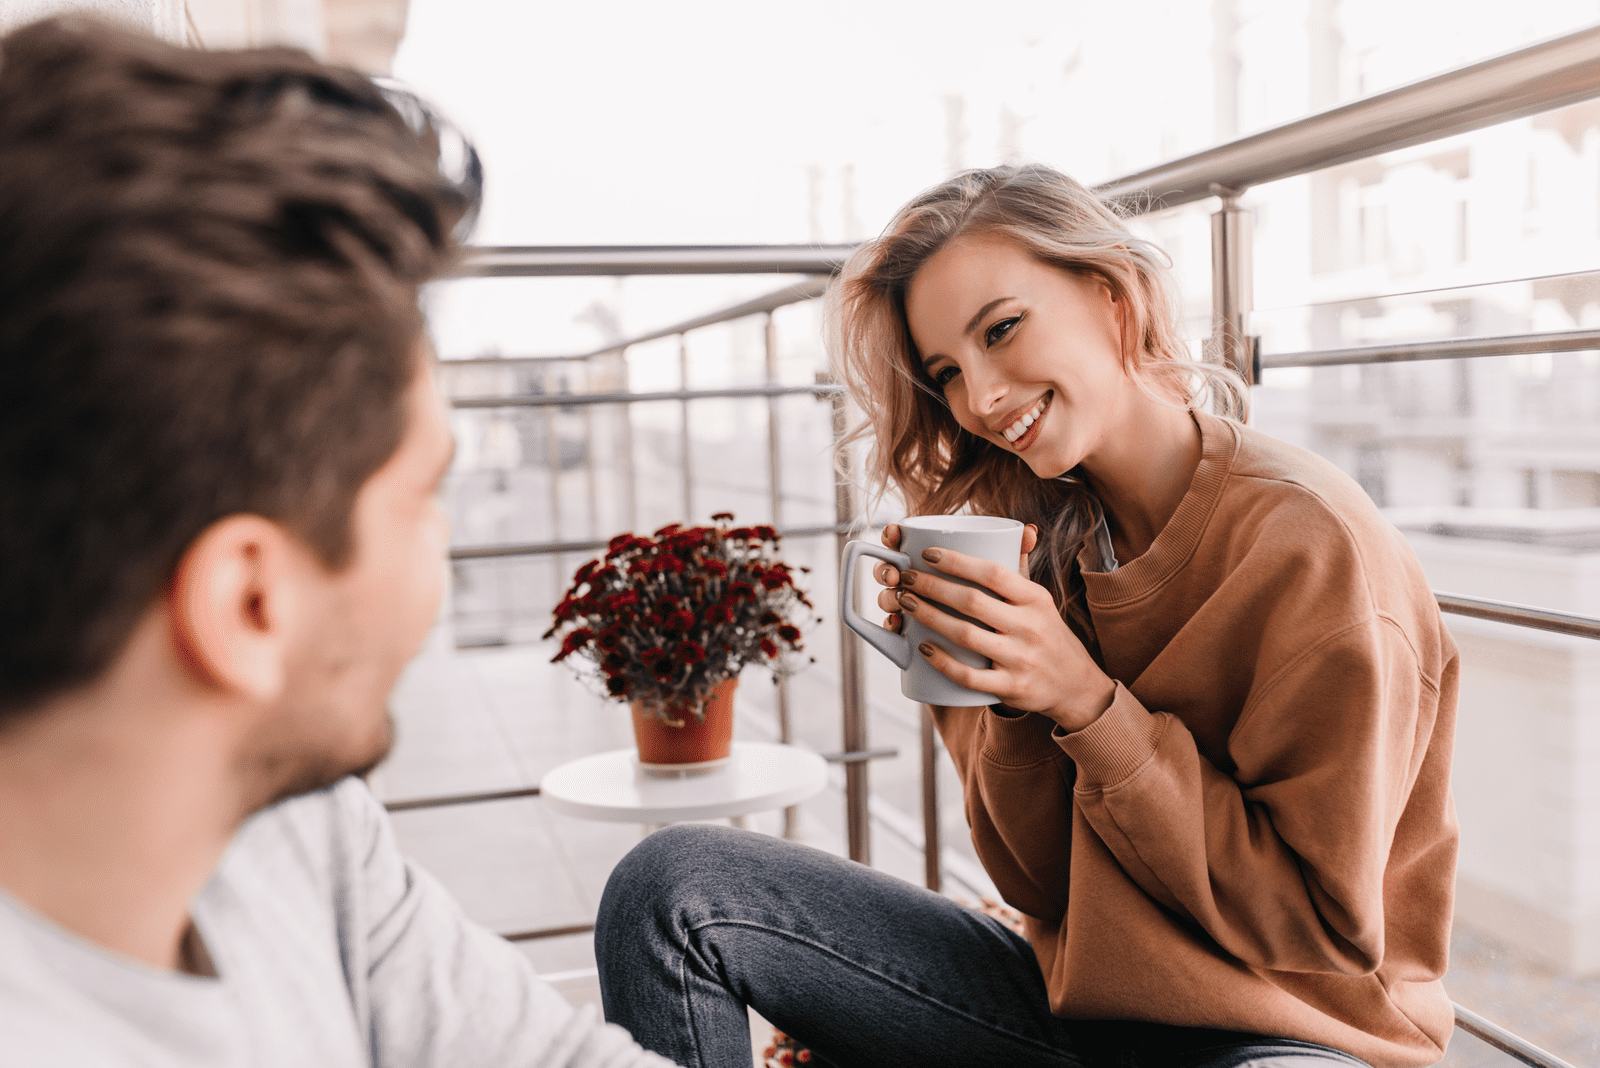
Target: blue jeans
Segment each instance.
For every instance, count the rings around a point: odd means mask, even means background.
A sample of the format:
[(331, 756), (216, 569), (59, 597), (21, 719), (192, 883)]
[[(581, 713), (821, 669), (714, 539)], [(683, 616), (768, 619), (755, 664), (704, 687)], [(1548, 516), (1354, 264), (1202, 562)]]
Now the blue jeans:
[(845, 1066), (939, 1065), (1074, 1068), (1233, 1068), (1275, 1065), (1297, 1068), (1367, 1068), (1358, 1058), (1311, 1043), (1258, 1035), (1139, 1022), (1066, 1020), (1051, 1014), (1044, 981), (1029, 943), (993, 919), (914, 885), (815, 849), (763, 835), (716, 826), (682, 825), (657, 831), (629, 853), (612, 873), (600, 905), (595, 941), (606, 1018), (628, 1029), (641, 1044), (688, 1068), (748, 1068), (752, 1061), (746, 1005), (815, 1052), (814, 1064)]

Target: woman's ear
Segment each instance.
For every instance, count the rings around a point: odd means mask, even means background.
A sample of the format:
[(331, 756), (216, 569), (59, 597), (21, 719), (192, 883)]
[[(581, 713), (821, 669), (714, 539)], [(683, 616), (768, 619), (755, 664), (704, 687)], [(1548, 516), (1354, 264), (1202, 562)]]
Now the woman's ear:
[(277, 698), (285, 686), (290, 635), (296, 618), (296, 571), (305, 552), (284, 528), (258, 515), (234, 515), (214, 522), (192, 542), (181, 559), (168, 596), (175, 646), (200, 686), (245, 698), (254, 703), (269, 703)]

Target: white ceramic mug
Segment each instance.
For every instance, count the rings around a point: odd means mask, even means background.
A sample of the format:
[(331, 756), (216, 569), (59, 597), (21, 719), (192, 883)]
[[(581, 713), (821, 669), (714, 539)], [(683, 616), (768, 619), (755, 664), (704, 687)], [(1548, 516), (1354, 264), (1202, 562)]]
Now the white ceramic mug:
[[(868, 620), (855, 609), (855, 584), (859, 557), (868, 556), (886, 561), (903, 571), (931, 572), (946, 580), (990, 592), (980, 585), (943, 573), (922, 559), (923, 550), (936, 547), (995, 562), (1015, 572), (1019, 563), (1024, 525), (1016, 520), (991, 516), (945, 515), (912, 517), (900, 521), (902, 552), (862, 540), (847, 543), (841, 565), (841, 615), (848, 626), (901, 669), (902, 694), (913, 700), (935, 705), (956, 706), (990, 705), (1000, 700), (997, 696), (962, 687), (934, 668), (916, 649), (924, 642), (932, 642), (965, 664), (982, 670), (991, 667), (991, 661), (937, 634), (906, 612), (899, 635)], [(969, 618), (933, 601), (942, 610), (964, 619)], [(929, 600), (919, 589), (918, 598)]]

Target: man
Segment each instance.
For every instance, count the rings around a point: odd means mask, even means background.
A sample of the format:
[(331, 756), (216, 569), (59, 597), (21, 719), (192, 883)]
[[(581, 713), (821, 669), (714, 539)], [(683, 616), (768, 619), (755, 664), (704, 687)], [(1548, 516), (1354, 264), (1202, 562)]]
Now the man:
[(453, 452), (417, 307), (417, 287), (448, 265), (469, 198), (441, 176), (431, 150), (366, 79), (287, 50), (193, 53), (88, 21), (52, 20), (0, 39), (0, 833), (0, 1062), (9, 1065), (663, 1065), (621, 1032), (564, 1003), (509, 945), (465, 920), (437, 883), (399, 858), (381, 810), (355, 776), (382, 760), (391, 742), (385, 699), (439, 607), (447, 529), (436, 494)]

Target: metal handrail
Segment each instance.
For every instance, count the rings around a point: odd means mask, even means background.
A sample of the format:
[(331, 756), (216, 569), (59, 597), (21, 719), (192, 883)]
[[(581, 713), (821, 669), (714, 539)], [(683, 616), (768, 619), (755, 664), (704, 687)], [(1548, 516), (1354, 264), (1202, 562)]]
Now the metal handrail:
[[(609, 544), (609, 540), (582, 540), (576, 541), (468, 546), (452, 548), (449, 554), (452, 560), (489, 559), (522, 556), (555, 555), (591, 552), (606, 548)], [(788, 538), (850, 535), (857, 530), (855, 524), (839, 523), (828, 525), (778, 527), (778, 534)]]
[(1570, 1063), (1530, 1043), (1506, 1029), (1457, 1004), (1452, 1003), (1456, 1027), (1534, 1068), (1575, 1068)]
[(725, 245), (475, 247), (468, 250), (450, 277), (528, 277), (692, 274), (779, 273), (829, 275), (836, 272), (855, 247), (850, 244), (795, 244), (787, 245)]
[(1236, 193), (1256, 185), (1435, 140), (1600, 96), (1600, 27), (1593, 27), (1510, 52), (1294, 121), (1102, 184), (1095, 191), (1137, 213), (1174, 207), (1215, 195), (1218, 188)]
[(1262, 370), (1286, 368), (1368, 364), (1445, 359), (1457, 359), (1545, 352), (1568, 352), (1600, 349), (1600, 329), (1576, 330), (1388, 344), (1261, 355), (1259, 363)]
[(1462, 596), (1435, 591), (1435, 596), (1441, 610), (1448, 613), (1592, 639), (1600, 639), (1600, 619), (1506, 602)]
[(829, 382), (786, 386), (778, 385), (736, 387), (700, 390), (674, 390), (647, 392), (617, 391), (598, 393), (554, 393), (479, 397), (451, 398), (452, 407), (467, 409), (510, 407), (559, 407), (641, 403), (653, 401), (686, 401), (707, 399), (776, 397), (801, 394), (826, 397), (844, 392), (843, 386)]
[(444, 367), (507, 367), (555, 362), (580, 361), (620, 351), (632, 346), (743, 318), (752, 315), (771, 312), (782, 307), (820, 297), (825, 293), (829, 279), (824, 277), (807, 279), (766, 294), (687, 320), (613, 342), (581, 354), (525, 357), (483, 357), (440, 360)]

